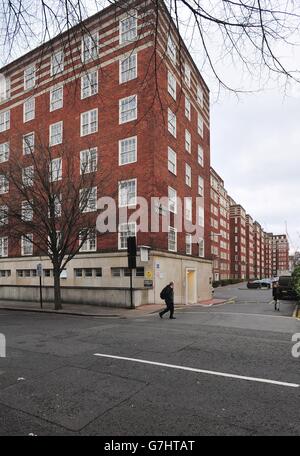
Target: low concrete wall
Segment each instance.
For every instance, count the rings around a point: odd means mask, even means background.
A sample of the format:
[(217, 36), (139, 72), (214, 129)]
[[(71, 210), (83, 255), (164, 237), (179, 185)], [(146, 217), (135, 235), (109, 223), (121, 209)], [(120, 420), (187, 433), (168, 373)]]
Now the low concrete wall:
[[(127, 288), (98, 288), (76, 287), (62, 287), (61, 290), (62, 302), (77, 304), (85, 304), (111, 307), (126, 308), (131, 308), (130, 295), (130, 290)], [(40, 294), (39, 287), (35, 286), (30, 286), (2, 285), (0, 288), (0, 300), (23, 301), (39, 302), (40, 298)], [(135, 307), (137, 307), (143, 304), (148, 304), (148, 290), (142, 289), (133, 289), (133, 303)], [(43, 286), (43, 300), (46, 302), (54, 302), (54, 291), (53, 287)]]

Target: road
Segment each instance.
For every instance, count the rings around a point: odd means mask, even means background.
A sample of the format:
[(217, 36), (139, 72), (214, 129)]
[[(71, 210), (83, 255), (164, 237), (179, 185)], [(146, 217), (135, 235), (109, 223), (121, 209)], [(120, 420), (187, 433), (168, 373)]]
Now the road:
[(292, 318), (295, 302), (282, 301), (280, 312), (274, 312), (270, 290), (247, 290), (244, 285), (220, 288), (215, 291), (215, 297), (236, 298), (228, 304), (209, 307), (193, 306), (176, 310), (176, 320), (160, 319), (156, 313), (138, 318), (102, 318), (6, 311), (0, 312), (0, 332), (6, 336), (7, 356), (0, 359), (0, 435), (79, 435), (130, 436), (152, 435), (161, 436), (222, 435), (300, 435), (299, 403), (300, 395), (300, 359), (292, 356), (292, 335), (300, 332), (300, 321)]

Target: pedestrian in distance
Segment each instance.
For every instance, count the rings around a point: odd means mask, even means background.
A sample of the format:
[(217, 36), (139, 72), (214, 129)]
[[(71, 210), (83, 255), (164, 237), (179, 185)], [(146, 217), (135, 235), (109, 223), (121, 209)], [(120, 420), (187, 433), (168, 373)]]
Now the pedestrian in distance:
[(166, 308), (162, 311), (159, 314), (160, 318), (163, 318), (164, 313), (170, 312), (170, 314), (169, 318), (171, 319), (175, 319), (177, 318), (173, 316), (174, 314), (174, 282), (172, 281), (161, 291), (160, 295), (161, 299), (164, 299), (166, 304)]
[(274, 282), (273, 284), (272, 291), (274, 303), (274, 308), (275, 312), (277, 309), (277, 311), (281, 310), (279, 308), (278, 291), (278, 282)]

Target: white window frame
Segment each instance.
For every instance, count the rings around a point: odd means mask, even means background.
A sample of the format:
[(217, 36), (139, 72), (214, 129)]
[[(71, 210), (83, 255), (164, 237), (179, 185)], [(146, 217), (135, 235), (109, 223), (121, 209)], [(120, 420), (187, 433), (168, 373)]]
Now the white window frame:
[(205, 254), (205, 249), (204, 240), (203, 238), (199, 238), (199, 239), (198, 243), (199, 249), (198, 253), (199, 257), (204, 258)]
[(191, 153), (191, 133), (186, 128), (185, 133), (185, 149), (190, 155)]
[(203, 167), (204, 165), (204, 151), (202, 146), (198, 145), (198, 164)]
[(24, 70), (24, 90), (30, 89), (34, 87), (36, 82), (36, 68), (35, 64), (28, 67)]
[(6, 77), (2, 75), (2, 77), (0, 80), (0, 103), (9, 99), (11, 95), (11, 82), (10, 77), (6, 76)]
[[(93, 252), (97, 251), (97, 235), (96, 230), (89, 230), (89, 232), (86, 239), (82, 245), (80, 249), (80, 252)], [(82, 235), (80, 231), (79, 236), (79, 244), (80, 244), (82, 240)]]
[(8, 238), (7, 236), (4, 236), (0, 237), (0, 257), (5, 258), (3, 257), (8, 257)]
[(185, 208), (185, 219), (191, 222), (192, 222), (192, 198), (190, 197), (186, 197), (184, 198)]
[(191, 103), (190, 99), (186, 94), (185, 99), (185, 115), (186, 117), (190, 122), (191, 118)]
[[(137, 95), (133, 95), (119, 100), (119, 123), (120, 125), (137, 119), (137, 112), (138, 108), (137, 101)], [(123, 110), (126, 105), (130, 105), (133, 100), (135, 100), (135, 107), (133, 108)]]
[[(119, 61), (119, 84), (122, 84), (128, 82), (137, 78), (137, 51), (126, 56), (121, 58)], [(125, 69), (122, 67), (126, 66), (126, 68)]]
[[(119, 181), (118, 185), (119, 195), (118, 199), (119, 203), (119, 207), (131, 207), (136, 206), (137, 194), (137, 180), (138, 179), (134, 178), (133, 179), (123, 180), (124, 181)], [(121, 193), (126, 191), (126, 186), (132, 185), (133, 182), (134, 184), (134, 193), (133, 191), (129, 193), (127, 188), (127, 194), (126, 198), (127, 202), (124, 202), (125, 199), (123, 194)], [(129, 199), (128, 197), (129, 194)]]
[(188, 255), (192, 255), (192, 235), (190, 233), (186, 233), (185, 241), (186, 247), (186, 254)]
[(28, 187), (29, 187), (33, 186), (34, 180), (34, 166), (32, 165), (29, 166), (22, 169), (22, 178), (23, 186)]
[[(50, 90), (50, 112), (63, 108), (63, 86), (57, 86), (59, 87), (55, 87)], [(59, 94), (59, 96), (55, 101), (54, 99), (54, 95), (57, 96), (55, 95)]]
[[(169, 226), (168, 231), (168, 251), (175, 252), (177, 252), (177, 229), (173, 227)], [(174, 240), (170, 238), (172, 232), (174, 235)], [(171, 242), (175, 244), (174, 248), (171, 248)]]
[(57, 158), (52, 159), (49, 164), (49, 182), (56, 182), (62, 179), (62, 159), (61, 157), (57, 157)]
[(0, 112), (0, 133), (6, 131), (10, 129), (10, 110), (8, 110)]
[(202, 176), (198, 176), (198, 192), (199, 196), (204, 196), (204, 180)]
[(198, 224), (200, 227), (204, 227), (205, 223), (205, 219), (204, 208), (203, 206), (198, 206), (198, 215), (197, 213), (198, 217), (197, 216), (198, 220)]
[(88, 197), (87, 204), (86, 202), (84, 209), (80, 208), (82, 213), (86, 213), (95, 212), (97, 211), (97, 187), (95, 186), (93, 187), (80, 189), (80, 202), (83, 201), (85, 202), (85, 198), (84, 193), (88, 193)]
[(168, 130), (176, 139), (177, 129), (177, 121), (176, 116), (169, 107), (168, 109)]
[(81, 76), (81, 99), (84, 99), (93, 96), (93, 95), (98, 94), (98, 71), (99, 70), (95, 69)]
[(190, 188), (192, 185), (192, 175), (191, 166), (186, 163), (185, 166), (185, 180), (186, 186), (187, 184)]
[(23, 107), (23, 122), (25, 123), (35, 119), (35, 98), (33, 97), (31, 97), (24, 102)]
[(168, 169), (172, 174), (177, 175), (177, 155), (175, 151), (170, 147), (168, 147)]
[(123, 166), (129, 164), (137, 162), (137, 136), (132, 137), (119, 140), (119, 166)]
[(98, 150), (97, 146), (92, 148), (80, 151), (80, 174), (87, 174), (98, 171), (97, 170), (98, 160)]
[(22, 200), (21, 209), (21, 217), (22, 221), (29, 222), (33, 220), (33, 211), (32, 206), (29, 201), (25, 201), (27, 200), (23, 201)]
[(202, 115), (199, 113), (198, 112), (197, 129), (198, 133), (201, 137), (202, 138), (203, 138), (204, 130), (204, 123)]
[[(97, 133), (98, 131), (98, 108), (97, 108), (81, 113), (80, 122), (80, 135), (81, 137)], [(92, 117), (95, 117), (95, 120), (92, 120)], [(85, 118), (87, 118), (87, 122), (86, 123)]]
[[(120, 19), (119, 24), (119, 43), (120, 45), (133, 42), (137, 39), (138, 33), (138, 21), (137, 12), (138, 11), (134, 10), (133, 11), (129, 11), (124, 18)], [(123, 25), (125, 22), (125, 30), (123, 30)]]
[(84, 63), (90, 62), (92, 60), (96, 60), (99, 56), (99, 34), (98, 32), (94, 32), (92, 33), (88, 33), (82, 38), (81, 43), (81, 61)]
[[(63, 143), (63, 121), (61, 121), (50, 125), (49, 128), (49, 146), (55, 146)], [(53, 130), (57, 128), (58, 128), (61, 130), (53, 134)], [(54, 140), (54, 138), (58, 138)]]
[(169, 211), (175, 214), (177, 213), (177, 191), (173, 188), (169, 186), (168, 187), (168, 207)]
[[(126, 233), (127, 234), (126, 239), (130, 236), (136, 236), (137, 227), (136, 222), (132, 222), (128, 223), (123, 223), (119, 224), (118, 229), (118, 250), (126, 250), (127, 248), (127, 242), (126, 242), (126, 246), (124, 245), (123, 244), (124, 236), (122, 236), (122, 233)], [(125, 226), (126, 230), (122, 230)]]
[(5, 225), (8, 224), (8, 206), (6, 205), (0, 205), (0, 227)]
[(185, 62), (184, 67), (184, 80), (188, 88), (192, 87), (191, 86), (191, 68), (188, 63)]
[(197, 102), (201, 108), (203, 107), (204, 95), (202, 87), (199, 85), (197, 85)]
[(173, 73), (169, 70), (168, 71), (168, 92), (176, 102), (176, 93), (177, 87), (176, 79)]
[[(32, 256), (33, 254), (33, 234), (26, 234), (26, 236), (22, 236), (21, 239), (21, 256)], [(30, 245), (30, 251), (29, 251), (25, 253), (25, 247), (28, 248), (29, 248)], [(31, 242), (30, 240), (31, 238)]]
[[(58, 51), (52, 54), (51, 58), (50, 75), (52, 77), (63, 72), (64, 70), (64, 52), (61, 50)], [(59, 58), (56, 57), (59, 56)]]
[(9, 191), (9, 181), (6, 175), (2, 174), (0, 174), (0, 195), (5, 194), (7, 194)]
[[(35, 133), (33, 132), (31, 132), (24, 135), (23, 136), (23, 145), (22, 147), (23, 151), (23, 155), (29, 155), (33, 153), (34, 152), (35, 142)], [(30, 142), (28, 141), (29, 137), (31, 139), (32, 137), (32, 141)]]
[(0, 163), (3, 163), (8, 161), (9, 160), (10, 146), (9, 142), (5, 142), (0, 144)]
[(168, 37), (167, 44), (167, 48), (166, 50), (167, 54), (174, 65), (176, 65), (177, 55), (176, 45), (175, 42), (171, 36), (170, 34)]

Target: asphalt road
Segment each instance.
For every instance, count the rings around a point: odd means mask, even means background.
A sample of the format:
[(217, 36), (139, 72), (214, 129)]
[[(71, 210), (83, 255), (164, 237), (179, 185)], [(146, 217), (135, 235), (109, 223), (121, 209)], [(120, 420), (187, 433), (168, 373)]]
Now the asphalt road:
[(176, 310), (176, 320), (161, 319), (155, 314), (133, 319), (78, 317), (73, 316), (6, 311), (0, 311), (0, 332), (6, 335), (7, 357), (0, 359), (0, 435), (98, 435), (111, 436), (170, 435), (179, 436), (202, 435), (300, 435), (299, 403), (300, 399), (300, 358), (292, 357), (292, 335), (300, 332), (300, 321), (291, 317), (296, 303), (283, 301), (280, 312), (273, 311), (271, 291), (241, 289), (236, 286), (215, 290), (215, 297), (237, 297), (230, 304), (208, 307), (197, 306)]

